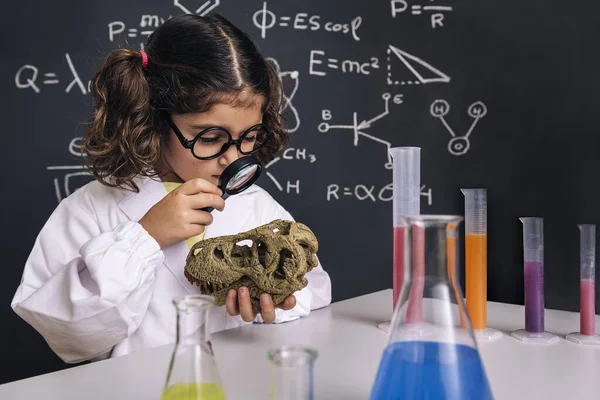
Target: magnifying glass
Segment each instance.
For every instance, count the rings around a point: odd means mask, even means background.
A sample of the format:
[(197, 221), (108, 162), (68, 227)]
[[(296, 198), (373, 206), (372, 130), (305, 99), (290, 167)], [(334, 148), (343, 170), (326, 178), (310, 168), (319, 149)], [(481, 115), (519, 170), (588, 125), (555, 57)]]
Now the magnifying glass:
[[(258, 160), (252, 156), (246, 156), (238, 159), (232, 163), (225, 169), (221, 175), (217, 186), (222, 190), (223, 194), (221, 197), (224, 199), (228, 198), (230, 195), (234, 195), (242, 192), (251, 186), (259, 177), (262, 171), (262, 166)], [(209, 212), (213, 211), (214, 207), (206, 207), (201, 210)]]

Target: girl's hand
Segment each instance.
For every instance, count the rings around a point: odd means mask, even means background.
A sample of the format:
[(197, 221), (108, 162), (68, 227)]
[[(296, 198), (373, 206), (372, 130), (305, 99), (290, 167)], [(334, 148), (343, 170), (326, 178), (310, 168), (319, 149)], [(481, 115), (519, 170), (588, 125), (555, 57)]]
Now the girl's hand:
[(211, 213), (200, 210), (205, 207), (212, 207), (220, 211), (224, 209), (225, 201), (220, 197), (222, 193), (217, 186), (205, 180), (198, 178), (186, 182), (169, 193), (149, 210), (139, 221), (143, 228), (157, 241), (161, 248), (164, 248), (202, 233), (207, 225), (212, 224), (213, 218)]
[(260, 309), (256, 309), (252, 304), (250, 300), (249, 290), (245, 287), (241, 287), (237, 294), (234, 289), (230, 289), (226, 299), (226, 308), (229, 315), (234, 316), (241, 314), (242, 318), (245, 322), (251, 322), (255, 319), (256, 315), (260, 313), (264, 322), (267, 323), (272, 323), (275, 319), (275, 308), (279, 308), (285, 310), (289, 310), (295, 307), (296, 303), (295, 296), (291, 295), (285, 298), (283, 302), (277, 305), (273, 305), (271, 298), (269, 294), (263, 293), (260, 297)]

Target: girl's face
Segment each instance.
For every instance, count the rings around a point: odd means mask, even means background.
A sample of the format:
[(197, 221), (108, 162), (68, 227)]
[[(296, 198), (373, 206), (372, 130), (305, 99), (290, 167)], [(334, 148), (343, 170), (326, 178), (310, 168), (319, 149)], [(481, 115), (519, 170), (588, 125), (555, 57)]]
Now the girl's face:
[[(261, 101), (254, 101), (252, 107), (235, 108), (226, 104), (215, 104), (208, 112), (177, 115), (173, 114), (171, 118), (173, 122), (186, 139), (191, 140), (200, 132), (209, 127), (218, 126), (228, 130), (234, 140), (239, 138), (244, 131), (253, 126), (262, 122)], [(228, 150), (220, 156), (210, 160), (198, 160), (189, 149), (184, 148), (174, 132), (170, 130), (164, 154), (166, 165), (170, 172), (163, 177), (163, 181), (182, 182), (197, 178), (202, 178), (216, 185), (223, 170), (230, 164), (242, 156), (235, 145), (230, 146)]]

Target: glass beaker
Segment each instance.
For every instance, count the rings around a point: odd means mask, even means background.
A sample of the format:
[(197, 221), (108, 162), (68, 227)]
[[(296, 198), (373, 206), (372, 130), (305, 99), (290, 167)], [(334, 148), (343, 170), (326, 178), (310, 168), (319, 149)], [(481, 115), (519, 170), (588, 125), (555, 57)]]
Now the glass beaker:
[(311, 400), (314, 398), (313, 385), (313, 367), (318, 354), (316, 350), (303, 347), (284, 346), (280, 348), (273, 349), (268, 352), (268, 358), (271, 363), (272, 368), (271, 391), (271, 400)]
[(177, 298), (173, 302), (177, 311), (177, 339), (170, 362), (165, 385), (162, 393), (161, 400), (225, 400), (226, 398), (209, 338), (209, 323), (208, 318), (210, 309), (214, 304), (213, 297), (202, 295), (188, 295)]
[[(493, 398), (484, 367), (482, 363), (463, 299), (462, 290), (453, 269), (458, 269), (458, 247), (454, 233), (464, 218), (458, 216), (432, 215), (405, 216), (405, 282), (400, 293), (389, 331), (387, 346), (383, 353), (369, 399), (436, 399), (487, 400)], [(421, 318), (415, 322), (410, 317), (411, 300), (420, 302)], [(422, 264), (423, 274), (418, 276), (412, 273), (415, 263)]]

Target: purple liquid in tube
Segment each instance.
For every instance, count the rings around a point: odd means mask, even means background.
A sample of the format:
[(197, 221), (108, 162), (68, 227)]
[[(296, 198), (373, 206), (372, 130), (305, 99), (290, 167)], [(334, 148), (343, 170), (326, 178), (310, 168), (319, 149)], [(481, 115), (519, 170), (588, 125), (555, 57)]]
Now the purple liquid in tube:
[(544, 332), (544, 291), (543, 262), (529, 261), (525, 261), (524, 269), (525, 291), (525, 327), (526, 331), (534, 333), (540, 333)]

